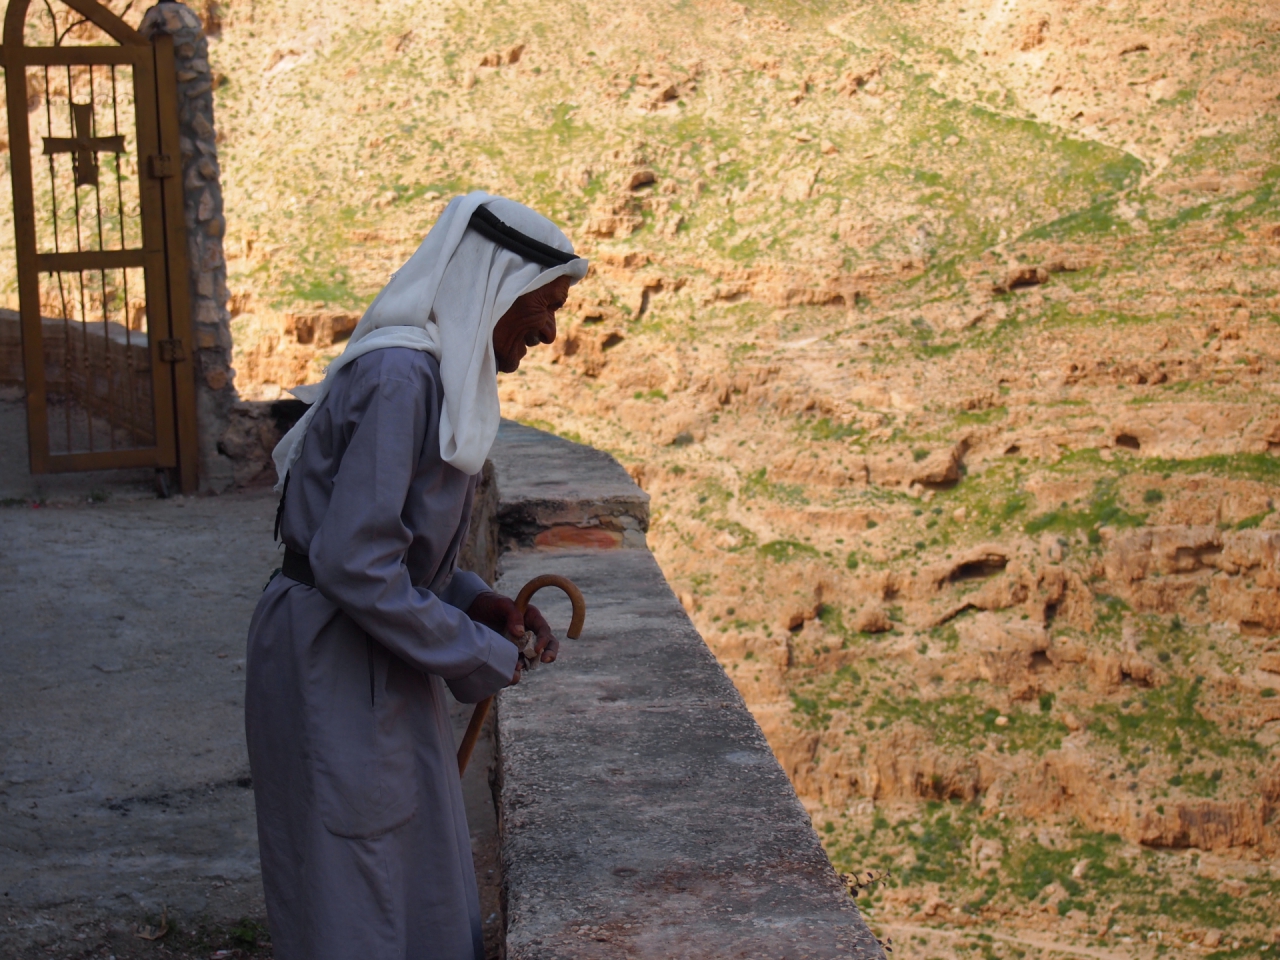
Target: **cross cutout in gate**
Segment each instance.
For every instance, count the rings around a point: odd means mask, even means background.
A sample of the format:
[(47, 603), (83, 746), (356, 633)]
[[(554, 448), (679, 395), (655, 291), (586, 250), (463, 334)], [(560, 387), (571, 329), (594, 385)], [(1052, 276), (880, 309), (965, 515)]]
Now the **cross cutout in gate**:
[(83, 103), (71, 103), (74, 138), (43, 137), (45, 155), (72, 153), (75, 186), (96, 185), (98, 181), (98, 167), (97, 152), (124, 153), (125, 145), (123, 136), (101, 137), (92, 137), (93, 115), (93, 104)]

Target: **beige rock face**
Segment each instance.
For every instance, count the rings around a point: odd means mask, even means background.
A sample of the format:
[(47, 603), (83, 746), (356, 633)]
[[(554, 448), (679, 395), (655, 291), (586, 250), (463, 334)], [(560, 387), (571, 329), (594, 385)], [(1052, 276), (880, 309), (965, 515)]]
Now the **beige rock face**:
[(1210, 619), (1225, 622), (1244, 634), (1268, 636), (1280, 631), (1280, 533), (1257, 530), (1222, 533), (1215, 527), (1157, 527), (1114, 538), (1103, 563), (1107, 579), (1122, 589), (1121, 595), (1137, 610), (1157, 613), (1177, 610), (1188, 604), (1197, 592), (1208, 594)]

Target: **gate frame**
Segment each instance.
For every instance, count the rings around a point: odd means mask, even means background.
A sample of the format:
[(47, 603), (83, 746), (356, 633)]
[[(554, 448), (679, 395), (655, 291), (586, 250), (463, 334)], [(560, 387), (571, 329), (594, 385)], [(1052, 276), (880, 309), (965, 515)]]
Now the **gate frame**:
[[(60, 0), (116, 41), (118, 46), (25, 47), (24, 31), (30, 0), (8, 0), (0, 61), (5, 71), (30, 462), (31, 473), (155, 466), (158, 470), (176, 469), (180, 491), (193, 494), (199, 485), (193, 339), (173, 37), (158, 33), (150, 41), (96, 0)], [(37, 249), (26, 81), (27, 66), (124, 64), (133, 67), (139, 191), (143, 237), (141, 250), (40, 254)], [(55, 262), (68, 265), (63, 269), (91, 269), (141, 266), (144, 270), (156, 437), (155, 447), (50, 455), (49, 446), (39, 286), (40, 269), (50, 270)]]

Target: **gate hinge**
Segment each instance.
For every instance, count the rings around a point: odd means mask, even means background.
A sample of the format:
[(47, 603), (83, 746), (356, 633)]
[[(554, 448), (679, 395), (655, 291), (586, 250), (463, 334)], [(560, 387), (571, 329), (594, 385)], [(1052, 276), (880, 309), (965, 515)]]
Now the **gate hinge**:
[(158, 341), (159, 354), (161, 362), (172, 363), (186, 360), (185, 350), (182, 340), (174, 338), (175, 339), (162, 339)]
[(171, 155), (165, 154), (155, 154), (149, 156), (149, 169), (151, 177), (157, 179), (169, 178), (175, 175), (173, 159)]

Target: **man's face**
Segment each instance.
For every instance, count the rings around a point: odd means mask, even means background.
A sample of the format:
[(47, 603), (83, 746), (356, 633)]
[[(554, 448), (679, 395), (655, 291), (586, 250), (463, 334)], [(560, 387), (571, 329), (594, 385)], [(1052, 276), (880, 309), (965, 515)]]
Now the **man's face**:
[(570, 286), (570, 277), (563, 276), (542, 287), (519, 297), (497, 323), (493, 335), (493, 345), (499, 371), (510, 374), (517, 370), (529, 347), (542, 343), (551, 344), (556, 338), (556, 312), (564, 305)]

